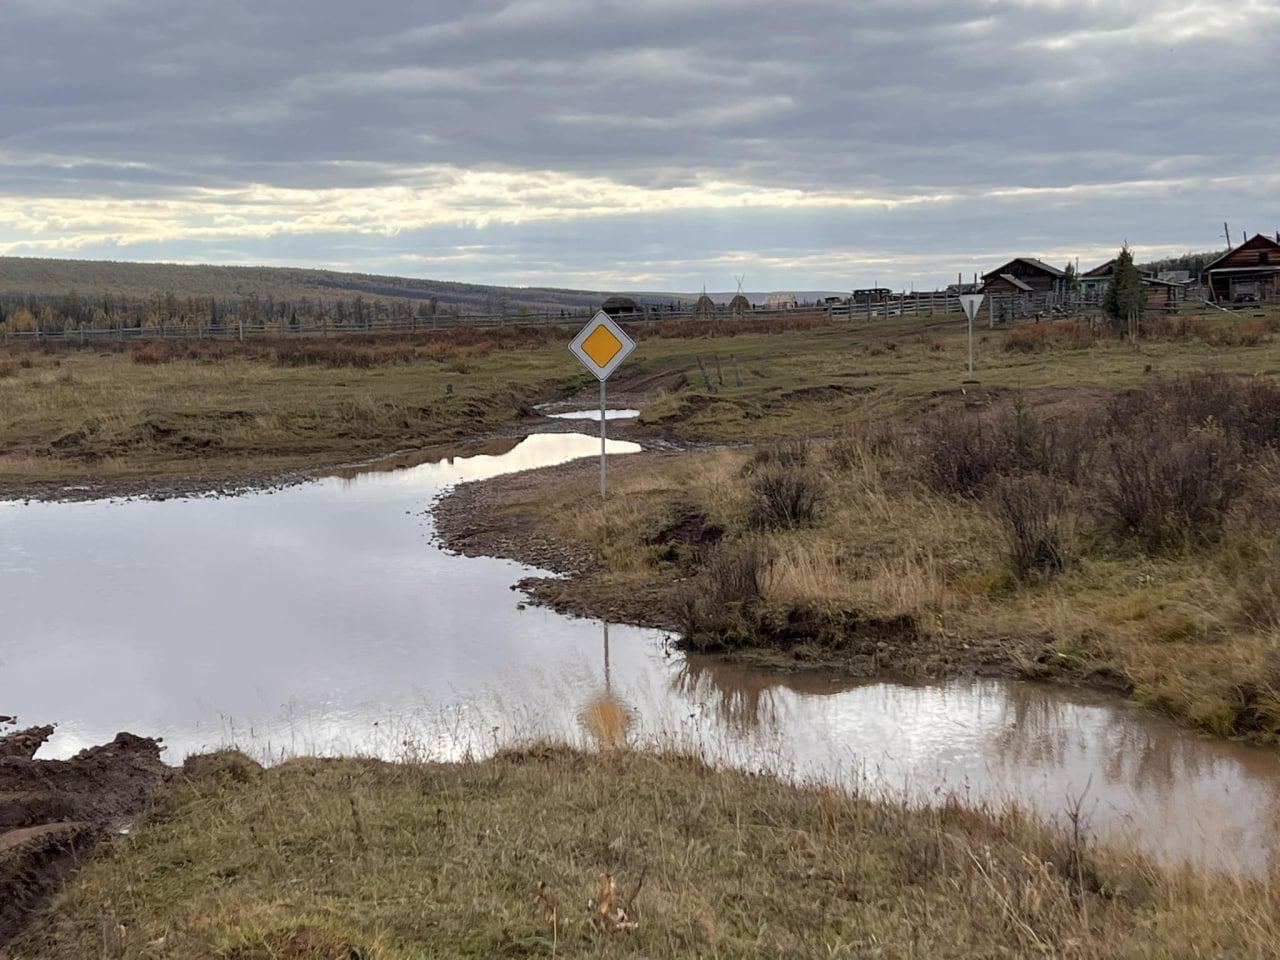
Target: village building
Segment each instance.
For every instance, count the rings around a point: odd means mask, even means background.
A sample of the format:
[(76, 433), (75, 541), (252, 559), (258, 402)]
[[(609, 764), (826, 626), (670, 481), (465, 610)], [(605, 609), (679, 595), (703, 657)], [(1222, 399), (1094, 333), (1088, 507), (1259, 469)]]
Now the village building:
[(1013, 260), (982, 276), (982, 292), (994, 295), (1065, 294), (1066, 276), (1064, 271), (1049, 265), (1035, 258), (1021, 257)]
[(796, 293), (779, 292), (767, 294), (765, 305), (767, 309), (795, 309), (798, 305)]
[(1080, 274), (1078, 279), (1079, 291), (1082, 298), (1087, 301), (1095, 301), (1100, 300), (1115, 271), (1116, 257)]
[(1257, 235), (1213, 261), (1204, 267), (1203, 280), (1211, 298), (1219, 303), (1254, 302), (1280, 297), (1280, 242), (1261, 234)]
[(1186, 287), (1182, 284), (1164, 280), (1154, 277), (1142, 277), (1142, 283), (1146, 297), (1146, 310), (1151, 311), (1158, 311), (1171, 313), (1176, 312), (1178, 304), (1184, 297)]

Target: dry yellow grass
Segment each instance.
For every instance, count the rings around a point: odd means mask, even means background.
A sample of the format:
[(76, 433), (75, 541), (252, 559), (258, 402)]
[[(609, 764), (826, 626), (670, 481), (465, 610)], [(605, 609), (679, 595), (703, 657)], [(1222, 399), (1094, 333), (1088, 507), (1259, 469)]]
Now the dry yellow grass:
[(1280, 897), (1275, 883), (1158, 870), (1137, 857), (1043, 829), (1014, 812), (969, 810), (948, 801), (931, 810), (910, 810), (829, 788), (800, 788), (769, 777), (712, 769), (689, 757), (620, 750), (594, 754), (541, 746), (464, 764), (386, 764), (370, 761), (296, 760), (265, 771), (236, 756), (205, 759), (201, 777), (176, 783), (150, 818), (86, 868), (13, 952), (15, 959), (225, 957), (240, 960), (376, 960), (513, 956), (603, 957), (1057, 957), (1061, 958), (1274, 957), (1280, 949)]

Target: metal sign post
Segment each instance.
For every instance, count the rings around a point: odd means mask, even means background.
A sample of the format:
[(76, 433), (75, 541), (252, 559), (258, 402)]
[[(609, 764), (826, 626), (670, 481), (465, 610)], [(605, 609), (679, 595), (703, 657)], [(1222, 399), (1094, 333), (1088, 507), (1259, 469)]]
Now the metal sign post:
[(974, 353), (974, 321), (984, 296), (983, 294), (965, 294), (958, 297), (960, 304), (968, 320), (968, 372), (971, 379), (974, 375), (975, 370)]
[(600, 466), (600, 488), (602, 499), (607, 495), (607, 425), (606, 382), (615, 370), (635, 349), (635, 342), (605, 313), (601, 310), (582, 329), (570, 344), (568, 349), (600, 380), (600, 433), (601, 443)]

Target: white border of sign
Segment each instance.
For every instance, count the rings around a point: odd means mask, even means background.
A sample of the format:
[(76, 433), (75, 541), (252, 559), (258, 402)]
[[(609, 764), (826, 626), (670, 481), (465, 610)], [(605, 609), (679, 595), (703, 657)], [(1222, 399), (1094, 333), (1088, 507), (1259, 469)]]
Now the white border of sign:
[[(636, 344), (602, 309), (586, 324), (569, 345), (570, 351), (602, 382), (607, 380), (611, 375), (630, 355), (636, 349)], [(582, 343), (602, 324), (622, 343), (622, 349), (603, 367), (599, 367), (595, 362), (582, 348)]]

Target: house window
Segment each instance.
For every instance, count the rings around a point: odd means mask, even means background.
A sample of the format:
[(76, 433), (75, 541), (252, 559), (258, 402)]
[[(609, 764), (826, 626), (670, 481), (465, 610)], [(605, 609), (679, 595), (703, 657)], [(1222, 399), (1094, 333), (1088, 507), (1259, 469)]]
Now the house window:
[(1261, 265), (1268, 265), (1270, 262), (1270, 256), (1269, 251), (1261, 251), (1258, 255), (1258, 263)]

